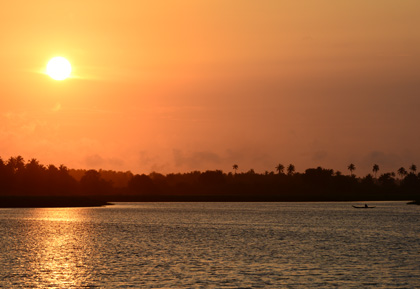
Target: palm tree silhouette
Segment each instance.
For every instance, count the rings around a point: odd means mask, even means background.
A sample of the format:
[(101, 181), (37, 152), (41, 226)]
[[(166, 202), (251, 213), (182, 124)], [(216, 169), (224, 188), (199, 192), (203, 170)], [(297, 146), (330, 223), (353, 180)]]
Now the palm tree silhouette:
[(407, 172), (404, 167), (400, 167), (402, 168), (399, 168), (397, 172), (400, 176), (402, 179), (406, 174), (407, 176)]
[(278, 164), (275, 168), (278, 172), (280, 174), (282, 174), (284, 169), (284, 166), (282, 164)]
[(238, 168), (238, 165), (236, 164), (234, 164), (233, 167), (232, 167), (235, 172), (235, 175)]
[(295, 166), (293, 164), (289, 164), (288, 168), (287, 166), (287, 171), (288, 175), (293, 175), (293, 174), (295, 171)]
[(409, 169), (411, 170), (413, 174), (415, 174), (417, 170), (417, 168), (415, 164), (412, 164)]
[(349, 172), (350, 170), (351, 176), (353, 176), (353, 172), (356, 168), (354, 164), (352, 162), (348, 167)]
[(379, 172), (379, 167), (376, 163), (375, 165), (374, 163), (373, 168), (372, 170), (375, 175), (375, 179), (377, 175), (378, 170)]

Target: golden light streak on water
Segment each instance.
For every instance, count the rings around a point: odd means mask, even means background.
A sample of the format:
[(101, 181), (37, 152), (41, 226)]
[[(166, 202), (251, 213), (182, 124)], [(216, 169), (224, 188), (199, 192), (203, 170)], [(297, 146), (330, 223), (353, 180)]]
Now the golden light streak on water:
[(87, 266), (84, 261), (88, 248), (85, 238), (81, 238), (76, 229), (71, 227), (87, 218), (81, 214), (81, 209), (33, 209), (30, 219), (36, 221), (26, 232), (33, 252), (35, 253), (31, 259), (27, 269), (33, 272), (37, 284), (42, 284), (42, 287), (55, 288), (78, 288), (87, 282), (83, 277), (89, 275)]
[(298, 288), (418, 288), (420, 284), (418, 253), (420, 249), (420, 207), (407, 205), (403, 202), (377, 202), (374, 210), (356, 210), (347, 203), (151, 203), (123, 204), (102, 208), (58, 209), (0, 209), (0, 288), (128, 288)]

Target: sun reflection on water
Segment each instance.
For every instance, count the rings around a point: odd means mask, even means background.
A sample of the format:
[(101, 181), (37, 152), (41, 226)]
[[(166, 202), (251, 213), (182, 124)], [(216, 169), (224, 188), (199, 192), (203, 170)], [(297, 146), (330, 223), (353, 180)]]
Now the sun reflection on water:
[(35, 282), (38, 286), (54, 288), (77, 288), (86, 286), (87, 278), (90, 274), (86, 259), (90, 258), (92, 252), (89, 252), (91, 246), (87, 246), (88, 239), (86, 233), (90, 229), (84, 227), (87, 222), (80, 222), (86, 218), (81, 209), (34, 209), (31, 218), (38, 221), (32, 223), (26, 230), (29, 248), (32, 249), (30, 262), (27, 268), (36, 279)]
[(204, 287), (215, 288), (250, 288), (259, 287), (282, 288), (288, 287), (317, 288), (335, 287), (344, 288), (418, 288), (420, 277), (418, 268), (419, 232), (413, 229), (420, 221), (419, 209), (398, 202), (386, 207), (386, 203), (380, 203), (380, 210), (361, 212), (344, 203), (323, 204), (319, 203), (288, 204), (216, 203), (196, 204), (184, 203), (152, 204), (140, 204), (137, 209), (133, 205), (104, 208), (42, 209), (0, 209), (0, 288), (190, 288)]

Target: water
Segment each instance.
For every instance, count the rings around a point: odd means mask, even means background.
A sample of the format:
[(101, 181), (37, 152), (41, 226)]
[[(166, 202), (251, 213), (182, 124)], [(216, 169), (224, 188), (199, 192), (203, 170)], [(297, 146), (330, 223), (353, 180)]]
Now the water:
[(0, 288), (8, 288), (170, 288), (323, 288), (328, 287), (353, 288), (420, 288), (420, 206), (409, 206), (402, 202), (378, 202), (375, 209), (353, 209), (349, 203), (126, 203), (102, 208), (19, 209), (0, 209)]

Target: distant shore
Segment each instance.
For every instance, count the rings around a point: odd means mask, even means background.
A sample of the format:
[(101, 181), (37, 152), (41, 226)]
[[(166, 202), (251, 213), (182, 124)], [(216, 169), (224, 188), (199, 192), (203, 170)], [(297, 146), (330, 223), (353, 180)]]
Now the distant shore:
[(108, 205), (112, 205), (112, 204), (102, 200), (94, 199), (86, 197), (82, 197), (52, 196), (0, 196), (0, 208), (48, 208), (71, 207), (99, 207)]
[(257, 174), (252, 168), (247, 172), (237, 172), (238, 165), (233, 165), (234, 172), (224, 172), (220, 170), (192, 171), (193, 172), (162, 174), (155, 172), (140, 175), (129, 172), (96, 170), (69, 169), (65, 166), (42, 165), (35, 158), (25, 162), (21, 155), (4, 161), (0, 158), (0, 207), (82, 207), (107, 205), (112, 202), (305, 202), (370, 201), (404, 201), (419, 200), (420, 184), (420, 174), (414, 164), (410, 166), (410, 173), (402, 167), (397, 172), (399, 177), (393, 172), (386, 172), (376, 177), (380, 166), (374, 164), (372, 172), (376, 175), (369, 174), (363, 177), (358, 177), (352, 172), (356, 169), (352, 163), (348, 166), (351, 175), (344, 175), (340, 172), (320, 167), (307, 169), (303, 172), (295, 172), (294, 165), (290, 164), (285, 173), (283, 164), (276, 165), (277, 174), (273, 171)]
[(311, 197), (305, 196), (287, 196), (259, 195), (202, 195), (199, 194), (195, 195), (154, 195), (132, 196), (107, 196), (106, 200), (110, 202), (185, 202), (357, 202), (380, 201), (402, 201), (411, 202), (412, 198), (390, 198), (370, 196), (363, 198), (356, 197), (352, 198), (347, 196), (337, 197), (339, 196), (315, 196)]
[[(353, 202), (376, 201), (404, 201), (400, 199), (363, 199), (327, 198), (275, 198), (268, 196), (262, 196), (258, 197), (254, 196), (204, 196), (142, 196), (144, 197), (123, 196), (95, 197), (97, 198), (85, 197), (57, 196), (0, 196), (0, 208), (60, 208), (83, 207), (100, 207), (109, 205), (113, 205), (113, 202)], [(407, 202), (409, 204), (420, 205), (420, 200)]]

